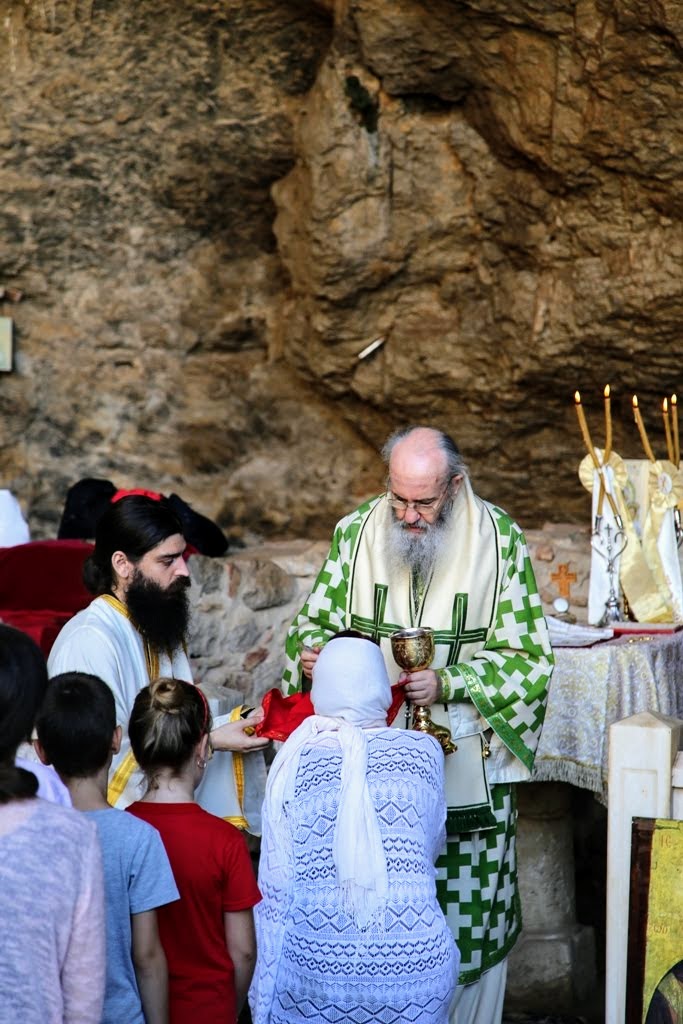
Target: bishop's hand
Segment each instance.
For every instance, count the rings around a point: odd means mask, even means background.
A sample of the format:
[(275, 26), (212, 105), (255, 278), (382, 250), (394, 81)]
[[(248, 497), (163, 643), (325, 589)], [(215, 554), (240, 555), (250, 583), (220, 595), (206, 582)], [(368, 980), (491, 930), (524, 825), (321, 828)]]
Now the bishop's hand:
[(440, 699), (441, 693), (441, 682), (436, 672), (432, 669), (424, 669), (411, 672), (402, 672), (398, 681), (404, 685), (406, 696), (410, 702), (419, 706), (430, 706)]

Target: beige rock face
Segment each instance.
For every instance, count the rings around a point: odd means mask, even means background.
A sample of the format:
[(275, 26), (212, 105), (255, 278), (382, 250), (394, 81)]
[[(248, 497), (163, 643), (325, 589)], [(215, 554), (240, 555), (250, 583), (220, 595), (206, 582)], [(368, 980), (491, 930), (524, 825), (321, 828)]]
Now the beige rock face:
[[(22, 290), (22, 301), (0, 303), (0, 314), (15, 319), (16, 370), (0, 379), (0, 473), (25, 504), (35, 535), (53, 533), (67, 486), (84, 475), (107, 476), (120, 485), (175, 490), (234, 534), (326, 537), (335, 518), (383, 485), (376, 448), (391, 427), (418, 419), (453, 432), (469, 460), (477, 489), (532, 527), (548, 520), (587, 519), (588, 501), (575, 476), (583, 450), (571, 401), (579, 387), (598, 443), (602, 440), (602, 387), (612, 384), (616, 449), (627, 458), (642, 454), (629, 409), (636, 390), (655, 448), (663, 455), (660, 397), (680, 390), (683, 232), (678, 184), (682, 168), (680, 93), (683, 14), (674, 0), (546, 2), (535, 0), (345, 0), (161, 1), (152, 7), (129, 0), (0, 0), (0, 62), (8, 71), (0, 83), (0, 288)], [(377, 338), (383, 342), (366, 360), (357, 355)]]

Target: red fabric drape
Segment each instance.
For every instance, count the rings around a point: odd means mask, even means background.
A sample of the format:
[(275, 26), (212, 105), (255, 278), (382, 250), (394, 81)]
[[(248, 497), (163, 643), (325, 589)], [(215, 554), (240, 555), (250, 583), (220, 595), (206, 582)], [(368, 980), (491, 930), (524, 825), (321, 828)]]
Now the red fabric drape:
[(48, 654), (60, 629), (70, 617), (90, 603), (92, 597), (82, 582), (82, 568), (84, 560), (92, 550), (92, 545), (76, 540), (44, 540), (0, 549), (0, 620), (27, 633), (39, 644), (44, 654)]
[[(284, 742), (307, 717), (314, 713), (309, 693), (298, 693), (284, 697), (279, 689), (275, 688), (265, 694), (262, 703), (265, 714), (265, 719), (254, 728), (257, 735)], [(404, 686), (397, 683), (392, 688), (392, 702), (387, 714), (387, 725), (392, 723), (405, 699)]]

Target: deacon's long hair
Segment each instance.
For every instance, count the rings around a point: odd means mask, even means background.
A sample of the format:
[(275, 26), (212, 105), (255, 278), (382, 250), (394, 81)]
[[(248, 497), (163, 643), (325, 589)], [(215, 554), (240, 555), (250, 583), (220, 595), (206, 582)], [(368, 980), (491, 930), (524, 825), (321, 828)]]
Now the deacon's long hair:
[(94, 552), (84, 561), (83, 578), (86, 588), (96, 596), (111, 592), (114, 584), (112, 557), (116, 551), (121, 551), (135, 564), (146, 554), (169, 537), (183, 532), (180, 521), (165, 499), (156, 500), (142, 495), (129, 495), (112, 504), (97, 522)]

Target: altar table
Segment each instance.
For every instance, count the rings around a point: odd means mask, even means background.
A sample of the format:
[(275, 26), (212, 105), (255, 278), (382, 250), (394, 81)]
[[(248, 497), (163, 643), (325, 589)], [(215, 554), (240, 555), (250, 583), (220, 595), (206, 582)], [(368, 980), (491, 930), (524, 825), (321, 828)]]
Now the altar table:
[(668, 634), (637, 634), (585, 647), (554, 647), (556, 665), (550, 684), (546, 715), (530, 783), (518, 786), (518, 876), (524, 916), (523, 933), (510, 955), (506, 1000), (509, 1010), (538, 1011), (551, 1007), (568, 1013), (597, 990), (594, 927), (577, 923), (575, 906), (574, 823), (569, 786), (557, 784), (566, 783), (593, 792), (600, 803), (607, 804), (608, 746), (609, 726), (644, 709), (683, 720), (683, 632)]
[(556, 664), (550, 684), (546, 715), (531, 781), (560, 781), (593, 791), (603, 803), (607, 802), (608, 742), (609, 726), (615, 722), (645, 710), (683, 720), (683, 631), (667, 634), (635, 634), (581, 648), (558, 647), (554, 649)]

